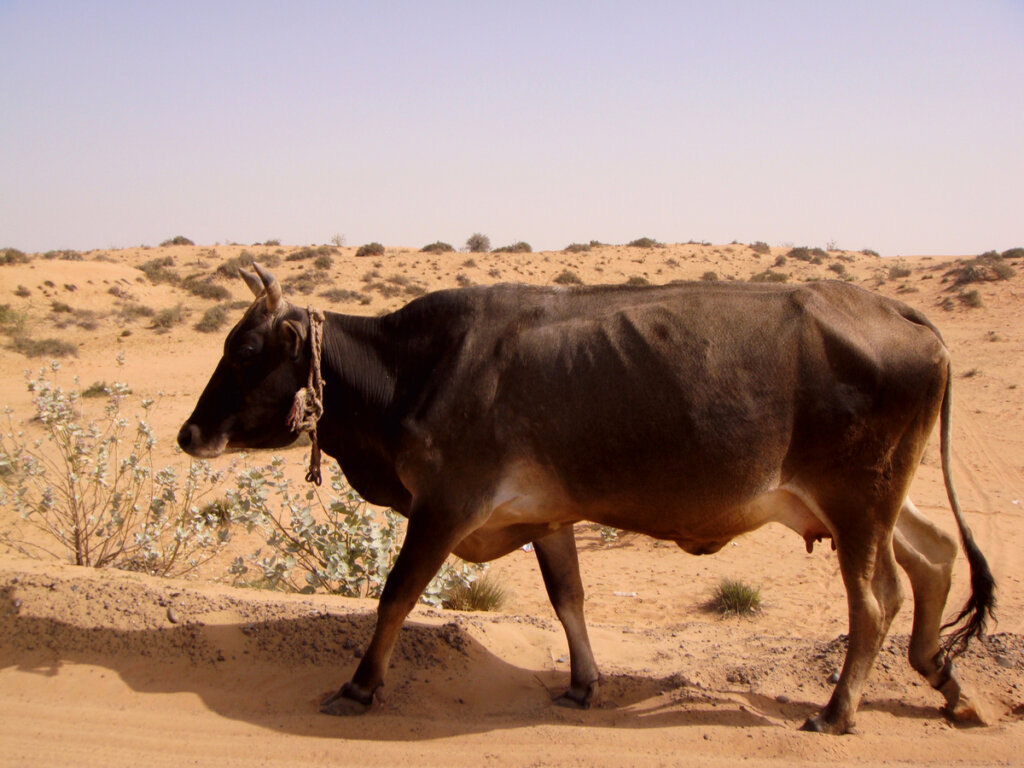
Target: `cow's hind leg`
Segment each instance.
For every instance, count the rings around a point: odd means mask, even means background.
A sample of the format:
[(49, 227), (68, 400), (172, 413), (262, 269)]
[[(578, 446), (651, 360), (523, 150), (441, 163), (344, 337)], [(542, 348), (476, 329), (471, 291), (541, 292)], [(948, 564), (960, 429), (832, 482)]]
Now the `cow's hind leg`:
[(979, 720), (980, 716), (964, 691), (958, 678), (952, 660), (940, 645), (940, 625), (951, 583), (952, 570), (958, 549), (955, 540), (922, 515), (910, 500), (905, 499), (894, 535), (894, 546), (897, 562), (907, 573), (911, 583), (914, 597), (914, 618), (908, 656), (911, 666), (946, 698), (946, 713), (955, 720), (964, 721)]
[(837, 553), (848, 598), (849, 614), (848, 648), (840, 678), (826, 707), (817, 715), (807, 720), (802, 729), (837, 734), (849, 732), (867, 679), (892, 620), (900, 607), (901, 597), (891, 537), (891, 529), (877, 516), (869, 513), (865, 516), (849, 516), (844, 519), (856, 522), (840, 529), (836, 536)]
[(402, 623), (462, 535), (461, 531), (450, 525), (446, 525), (444, 517), (432, 515), (430, 509), (420, 507), (411, 516), (403, 546), (387, 579), (379, 602), (376, 627), (370, 643), (351, 681), (321, 703), (320, 711), (326, 714), (345, 715), (362, 713), (372, 703), (375, 691), (381, 686)]
[(571, 675), (569, 689), (555, 698), (555, 702), (562, 705), (588, 708), (596, 697), (598, 686), (598, 672), (589, 640), (583, 612), (584, 592), (580, 575), (573, 526), (566, 526), (533, 543), (547, 592), (556, 613), (565, 631), (569, 646)]

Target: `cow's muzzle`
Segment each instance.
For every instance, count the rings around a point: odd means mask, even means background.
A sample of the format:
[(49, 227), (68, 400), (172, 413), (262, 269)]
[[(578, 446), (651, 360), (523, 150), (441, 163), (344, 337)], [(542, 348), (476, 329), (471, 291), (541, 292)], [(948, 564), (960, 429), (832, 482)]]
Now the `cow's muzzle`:
[(186, 422), (179, 431), (177, 441), (182, 450), (192, 456), (200, 458), (215, 458), (224, 452), (227, 442), (227, 434), (219, 435), (214, 439), (204, 439), (200, 427), (194, 423)]

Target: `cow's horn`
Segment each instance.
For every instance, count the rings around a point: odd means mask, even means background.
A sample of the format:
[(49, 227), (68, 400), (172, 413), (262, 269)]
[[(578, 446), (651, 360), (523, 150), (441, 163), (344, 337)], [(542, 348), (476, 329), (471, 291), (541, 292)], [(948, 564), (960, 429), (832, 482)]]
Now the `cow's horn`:
[(282, 289), (276, 278), (269, 272), (254, 262), (253, 266), (262, 282), (266, 292), (267, 310), (272, 313), (276, 312), (281, 305), (282, 301)]
[(258, 275), (249, 272), (243, 269), (238, 269), (239, 273), (251, 291), (253, 292), (254, 296), (258, 297), (264, 292), (264, 286)]

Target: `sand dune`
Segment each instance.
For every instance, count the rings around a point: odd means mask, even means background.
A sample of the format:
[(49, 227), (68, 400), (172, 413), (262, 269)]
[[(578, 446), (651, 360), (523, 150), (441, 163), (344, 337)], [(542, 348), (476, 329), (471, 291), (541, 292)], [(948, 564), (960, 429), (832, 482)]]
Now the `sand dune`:
[[(999, 625), (962, 660), (963, 677), (982, 694), (992, 725), (971, 729), (951, 726), (939, 714), (940, 699), (904, 661), (912, 609), (906, 603), (880, 655), (858, 716), (858, 735), (830, 739), (795, 730), (829, 696), (829, 676), (842, 659), (847, 607), (834, 553), (824, 546), (807, 555), (800, 537), (774, 526), (741, 538), (713, 557), (692, 558), (675, 547), (632, 535), (608, 545), (586, 526), (578, 531), (591, 635), (603, 676), (600, 705), (585, 713), (553, 707), (548, 699), (569, 680), (565, 643), (530, 553), (516, 551), (490, 568), (514, 595), (500, 614), (469, 614), (418, 607), (406, 623), (381, 702), (366, 716), (350, 719), (320, 716), (316, 703), (350, 675), (373, 627), (373, 601), (240, 590), (212, 581), (227, 565), (207, 566), (199, 580), (163, 580), (118, 571), (97, 571), (0, 552), (0, 763), (10, 765), (395, 765), (588, 765), (988, 764), (1015, 764), (1024, 750), (1024, 591), (1021, 562), (1024, 540), (1024, 411), (1019, 383), (1024, 372), (1023, 272), (1015, 259), (1016, 274), (955, 286), (964, 264), (946, 256), (881, 259), (871, 254), (829, 252), (816, 263), (786, 256), (789, 248), (758, 254), (745, 245), (681, 244), (649, 249), (606, 246), (579, 253), (431, 254), (393, 247), (380, 256), (357, 259), (354, 248), (333, 249), (322, 269), (290, 247), (192, 246), (95, 252), (0, 266), (0, 300), (22, 319), (0, 339), (0, 402), (11, 406), (16, 427), (29, 429), (30, 400), (21, 371), (45, 364), (9, 348), (15, 333), (29, 339), (58, 338), (75, 346), (58, 375), (67, 383), (123, 380), (133, 388), (128, 406), (153, 396), (159, 462), (182, 462), (172, 449), (173, 437), (212, 370), (229, 324), (210, 334), (193, 329), (208, 309), (251, 297), (243, 283), (215, 271), (244, 252), (271, 264), (292, 302), (368, 315), (396, 308), (422, 290), (498, 281), (611, 283), (689, 279), (747, 279), (770, 270), (793, 281), (843, 277), (921, 308), (941, 328), (955, 364), (954, 463), (962, 503), (999, 582)], [(761, 587), (767, 605), (755, 619), (720, 619), (700, 607), (721, 577), (740, 577)], [(918, 507), (945, 530), (955, 531), (932, 444), (911, 490)], [(160, 282), (137, 267), (169, 257), (176, 281)], [(966, 563), (959, 559), (949, 606), (959, 606), (967, 592)], [(226, 288), (228, 298), (201, 298), (182, 281)], [(11, 510), (2, 509), (0, 525), (14, 524)], [(304, 449), (287, 451), (298, 464)]]

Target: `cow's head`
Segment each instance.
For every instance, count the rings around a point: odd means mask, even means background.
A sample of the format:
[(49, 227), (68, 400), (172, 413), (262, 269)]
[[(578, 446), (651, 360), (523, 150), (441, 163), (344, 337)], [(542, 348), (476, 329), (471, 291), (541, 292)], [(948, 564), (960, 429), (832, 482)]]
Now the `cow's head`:
[(308, 313), (283, 301), (280, 285), (274, 276), (255, 263), (256, 274), (241, 271), (242, 276), (257, 298), (240, 321), (229, 333), (224, 345), (223, 355), (192, 413), (179, 432), (178, 445), (192, 456), (207, 458), (217, 456), (226, 450), (276, 448), (291, 444), (299, 435), (288, 426), (288, 418), (296, 391), (305, 385), (309, 369), (308, 332)]

